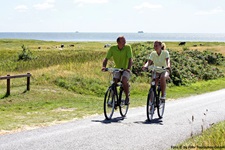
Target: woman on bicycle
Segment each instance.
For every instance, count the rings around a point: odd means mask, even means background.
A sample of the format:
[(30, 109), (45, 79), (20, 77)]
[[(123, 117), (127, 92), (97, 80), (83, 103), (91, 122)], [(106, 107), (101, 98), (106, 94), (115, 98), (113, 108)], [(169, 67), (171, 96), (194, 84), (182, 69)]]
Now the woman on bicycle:
[[(144, 70), (150, 65), (153, 65), (159, 67), (166, 68), (170, 69), (170, 58), (169, 53), (166, 49), (165, 51), (165, 43), (163, 43), (160, 41), (155, 41), (154, 43), (154, 47), (155, 51), (153, 51), (150, 55), (149, 59), (148, 60), (143, 67), (143, 71)], [(158, 80), (160, 80), (160, 85), (162, 92), (162, 94), (160, 98), (163, 101), (161, 102), (165, 102), (166, 96), (166, 80), (169, 79), (169, 72), (166, 70), (160, 70), (162, 71), (157, 71), (157, 77), (158, 77), (156, 81), (156, 85), (158, 84)]]

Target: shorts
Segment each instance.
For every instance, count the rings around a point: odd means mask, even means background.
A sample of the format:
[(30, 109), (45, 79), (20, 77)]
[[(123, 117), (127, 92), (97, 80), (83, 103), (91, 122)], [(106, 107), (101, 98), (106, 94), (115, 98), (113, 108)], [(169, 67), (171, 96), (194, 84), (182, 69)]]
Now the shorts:
[(169, 72), (167, 71), (163, 71), (165, 72), (159, 73), (157, 71), (156, 76), (156, 78), (158, 78), (163, 75), (164, 76), (167, 78), (169, 77)]
[(122, 71), (124, 72), (114, 72), (113, 76), (115, 76), (112, 78), (120, 79), (120, 80), (124, 77), (126, 77), (128, 81), (130, 79), (131, 73), (127, 71)]

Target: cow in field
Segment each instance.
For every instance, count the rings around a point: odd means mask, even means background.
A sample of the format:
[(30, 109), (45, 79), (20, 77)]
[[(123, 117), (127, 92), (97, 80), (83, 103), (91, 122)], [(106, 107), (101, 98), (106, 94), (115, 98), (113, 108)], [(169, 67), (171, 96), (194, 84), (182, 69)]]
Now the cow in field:
[(110, 44), (106, 44), (105, 43), (104, 48), (110, 47), (112, 45)]
[(181, 42), (180, 41), (179, 46), (184, 45), (187, 43), (185, 42)]

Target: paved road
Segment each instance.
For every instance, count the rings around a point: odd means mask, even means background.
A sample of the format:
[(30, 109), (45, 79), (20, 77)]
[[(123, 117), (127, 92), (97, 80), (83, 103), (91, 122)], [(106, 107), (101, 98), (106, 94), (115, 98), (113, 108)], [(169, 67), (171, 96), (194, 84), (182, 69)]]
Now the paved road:
[[(134, 108), (129, 110), (127, 118), (124, 119), (120, 117), (118, 113), (114, 114), (115, 118), (110, 121), (105, 121), (103, 115), (92, 117), (63, 124), (18, 133), (0, 136), (0, 149), (3, 150), (72, 150), (76, 149), (87, 150), (100, 149), (104, 150), (109, 149), (133, 149), (150, 150), (148, 149), (157, 150), (168, 149), (178, 143), (189, 137), (192, 133), (196, 134), (201, 132), (202, 128), (206, 128), (210, 126), (210, 124), (225, 120), (225, 89), (222, 90), (197, 96), (194, 96), (166, 103), (165, 117), (161, 120), (156, 118), (152, 123), (147, 122), (146, 119), (145, 107)], [(194, 116), (194, 120), (192, 123), (192, 116)]]

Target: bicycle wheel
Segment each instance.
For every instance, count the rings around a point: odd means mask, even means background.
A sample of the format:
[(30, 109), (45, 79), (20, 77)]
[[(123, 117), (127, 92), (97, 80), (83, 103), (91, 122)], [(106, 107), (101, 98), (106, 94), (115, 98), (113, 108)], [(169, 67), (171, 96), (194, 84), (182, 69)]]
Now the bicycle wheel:
[(106, 119), (108, 120), (112, 118), (114, 112), (115, 104), (115, 95), (111, 87), (109, 88), (108, 89), (105, 94), (104, 103), (104, 114)]
[[(160, 98), (157, 100), (157, 109), (158, 117), (161, 118), (163, 117), (165, 106), (165, 100), (163, 103)], [(158, 98), (160, 95), (161, 91), (158, 91)]]
[(120, 98), (120, 103), (119, 107), (120, 113), (122, 117), (125, 117), (128, 111), (129, 105), (125, 105), (125, 101), (126, 97), (125, 93), (123, 89), (121, 89), (120, 91), (119, 100)]
[(153, 89), (150, 89), (149, 94), (148, 92), (147, 103), (147, 107), (146, 105), (147, 111), (147, 118), (150, 122), (153, 118), (155, 108), (154, 104), (155, 100), (155, 97)]

